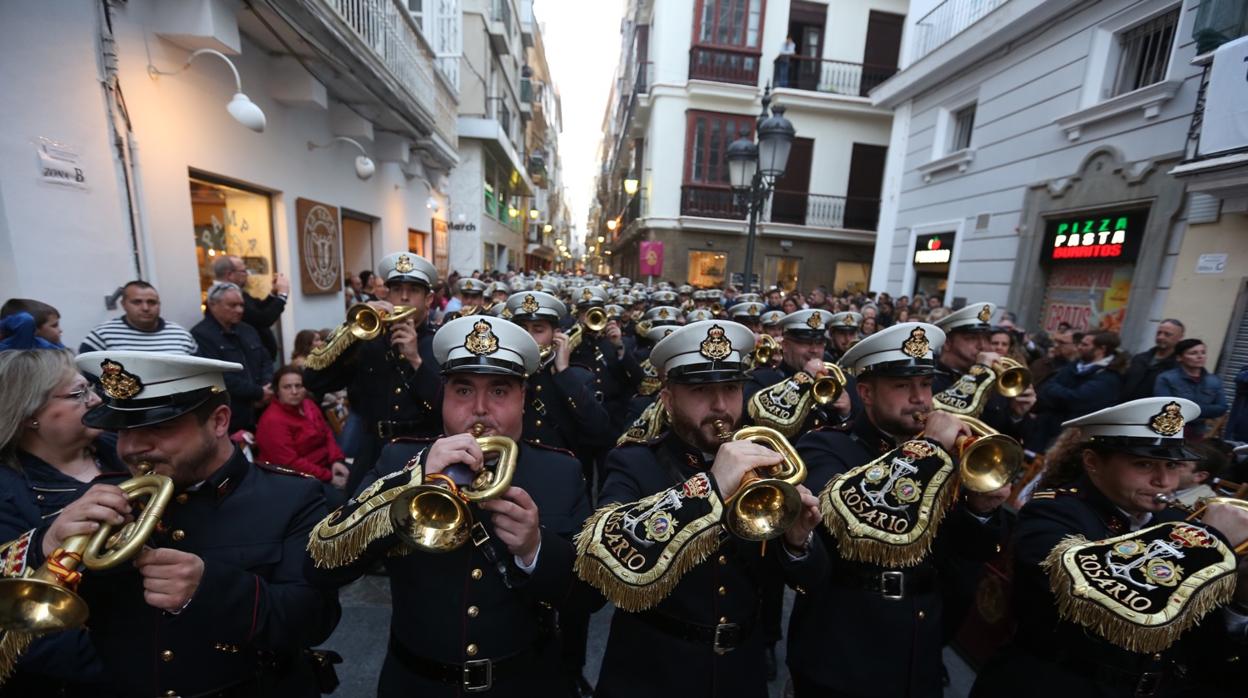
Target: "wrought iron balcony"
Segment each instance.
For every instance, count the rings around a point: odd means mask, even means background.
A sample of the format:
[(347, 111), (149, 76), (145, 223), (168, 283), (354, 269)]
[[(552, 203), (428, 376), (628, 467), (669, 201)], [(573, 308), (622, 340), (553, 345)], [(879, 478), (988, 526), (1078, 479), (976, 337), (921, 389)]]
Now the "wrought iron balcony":
[[(810, 227), (864, 230), (876, 230), (881, 202), (877, 199), (819, 194), (782, 190), (773, 192), (761, 214), (761, 222), (780, 223)], [(746, 208), (738, 203), (731, 189), (725, 185), (682, 185), (681, 215), (699, 217), (744, 220), (747, 214)]]
[(690, 49), (689, 78), (748, 85), (758, 85), (760, 54), (755, 50), (732, 49), (695, 46)]
[(821, 59), (803, 56), (791, 55), (778, 57), (774, 64), (773, 84), (778, 88), (788, 88), (825, 93), (854, 96), (866, 96), (872, 89), (897, 72), (897, 68), (892, 66), (882, 66)]
[(963, 31), (1010, 0), (944, 0), (916, 22), (912, 39), (910, 61), (914, 63), (946, 43)]

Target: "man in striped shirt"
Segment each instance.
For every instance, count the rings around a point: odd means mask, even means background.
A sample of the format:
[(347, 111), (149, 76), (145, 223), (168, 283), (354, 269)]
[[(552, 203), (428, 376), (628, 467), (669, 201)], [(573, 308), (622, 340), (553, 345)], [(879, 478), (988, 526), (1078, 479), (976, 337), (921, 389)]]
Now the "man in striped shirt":
[(128, 282), (123, 288), (122, 304), (124, 315), (107, 321), (97, 326), (86, 336), (79, 349), (79, 353), (91, 351), (131, 350), (188, 354), (196, 353), (197, 343), (188, 330), (173, 322), (160, 318), (160, 300), (157, 290), (146, 281), (136, 280)]

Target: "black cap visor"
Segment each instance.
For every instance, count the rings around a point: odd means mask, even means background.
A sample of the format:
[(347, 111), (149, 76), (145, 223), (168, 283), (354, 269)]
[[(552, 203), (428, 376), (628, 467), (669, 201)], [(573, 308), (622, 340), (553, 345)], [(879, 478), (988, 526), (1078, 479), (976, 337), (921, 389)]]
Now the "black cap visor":
[(1182, 438), (1162, 438), (1095, 436), (1090, 439), (1090, 444), (1132, 455), (1156, 460), (1179, 461), (1201, 460), (1202, 456), (1188, 447)]
[(689, 384), (701, 384), (735, 382), (742, 382), (749, 379), (745, 364), (738, 362), (712, 361), (701, 363), (687, 364), (670, 369), (666, 375), (666, 381), (670, 383)]
[(154, 398), (135, 400), (122, 400), (108, 399), (85, 414), (81, 422), (88, 427), (112, 431), (150, 426), (178, 418), (194, 410), (216, 395), (225, 395), (224, 391), (209, 387), (188, 392)]

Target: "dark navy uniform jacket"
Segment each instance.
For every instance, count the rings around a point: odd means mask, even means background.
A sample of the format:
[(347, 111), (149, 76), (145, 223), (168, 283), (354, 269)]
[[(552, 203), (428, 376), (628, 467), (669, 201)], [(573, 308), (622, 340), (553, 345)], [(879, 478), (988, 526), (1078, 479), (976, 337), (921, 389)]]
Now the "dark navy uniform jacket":
[[(824, 525), (818, 530), (831, 558), (831, 583), (798, 597), (790, 620), (787, 660), (792, 672), (839, 695), (854, 696), (924, 697), (942, 695), (942, 603), (940, 593), (934, 589), (907, 594), (900, 600), (885, 599), (880, 593), (862, 588), (854, 580), (887, 569), (870, 563), (845, 560), (836, 554), (837, 542)], [(808, 469), (807, 487), (818, 494), (833, 477), (872, 461), (896, 447), (895, 441), (874, 427), (865, 414), (861, 414), (848, 432), (825, 429), (808, 433), (795, 444)], [(995, 518), (986, 526), (957, 503), (941, 522), (931, 553), (921, 564), (906, 569), (908, 574), (935, 575), (941, 558), (955, 557), (984, 562), (998, 550), (1000, 531)]]
[[(1065, 537), (1079, 534), (1090, 540), (1103, 540), (1131, 531), (1127, 517), (1083, 476), (1067, 487), (1037, 491), (1022, 509), (1011, 545), (1013, 562), (1013, 605), (1018, 628), (1013, 643), (988, 662), (976, 683), (971, 696), (986, 698), (1005, 695), (1025, 697), (1084, 696), (1133, 698), (1136, 684), (1128, 676), (1169, 669), (1171, 680), (1163, 684), (1154, 696), (1243, 696), (1248, 673), (1242, 665), (1248, 654), (1248, 638), (1228, 636), (1221, 609), (1214, 609), (1200, 625), (1186, 632), (1167, 650), (1152, 655), (1129, 652), (1058, 616), (1056, 599), (1050, 590), (1048, 574), (1040, 564)], [(1169, 509), (1155, 514), (1147, 525), (1185, 519), (1184, 511)], [(1176, 666), (1181, 666), (1186, 679), (1177, 683), (1173, 678)]]
[[(819, 585), (827, 570), (827, 558), (819, 542), (813, 540), (804, 559), (792, 560), (784, 551), (780, 540), (769, 541), (764, 552), (759, 544), (725, 535), (719, 550), (684, 575), (669, 596), (653, 608), (640, 614), (615, 610), (595, 696), (606, 698), (664, 695), (698, 697), (767, 696), (763, 633), (759, 627), (760, 599), (765, 582), (779, 578), (800, 589)], [(701, 452), (670, 432), (649, 444), (631, 444), (610, 450), (601, 498), (602, 504), (634, 502), (672, 487), (700, 473), (709, 471), (711, 464)], [(678, 638), (641, 618), (646, 614), (660, 614), (687, 623), (712, 628), (721, 623), (741, 624), (743, 632), (742, 644), (725, 654), (716, 654), (711, 644)]]
[[(53, 466), (30, 454), (19, 451), (16, 456), (20, 469), (0, 465), (0, 541), (11, 541), (28, 532), (47, 527), (64, 508), (84, 494), (93, 484), (114, 483), (129, 477), (129, 472), (116, 455), (113, 436), (107, 435), (97, 439), (93, 446), (102, 474), (91, 482), (83, 482), (62, 473)], [(18, 660), (16, 672), (0, 685), (0, 696), (29, 696), (41, 693), (69, 696), (112, 696), (104, 668), (85, 629), (49, 635), (34, 641)]]
[[(231, 696), (319, 696), (310, 665), (301, 651), (328, 638), (340, 615), (336, 595), (314, 587), (305, 577), (306, 543), (313, 525), (327, 514), (319, 480), (264, 469), (251, 463), (236, 449), (232, 457), (203, 483), (174, 497), (163, 514), (160, 529), (147, 541), (149, 547), (178, 549), (199, 556), (204, 562), (203, 578), (187, 607), (175, 615), (149, 606), (144, 599), (142, 578), (134, 567), (124, 564), (108, 572), (86, 572), (78, 591), (90, 608), (88, 630), (106, 669), (123, 696), (197, 696), (235, 688)], [(40, 531), (31, 547), (38, 552), (43, 535)]]
[[(843, 421), (840, 415), (831, 405), (814, 404), (802, 426), (797, 433), (802, 434), (812, 430), (828, 426), (834, 427), (842, 425), (861, 413), (862, 407), (856, 388), (856, 380), (853, 376), (846, 374), (847, 383), (844, 389), (850, 394), (851, 410), (847, 418)], [(792, 378), (798, 372), (782, 360), (777, 367), (758, 368), (752, 371), (750, 380), (746, 383), (744, 392), (747, 405), (751, 397), (760, 390), (769, 388), (784, 380)]]
[(628, 403), (644, 374), (636, 358), (627, 349), (621, 359), (616, 347), (603, 337), (586, 336), (572, 354), (571, 362), (588, 368), (594, 375), (592, 388), (610, 414), (613, 431), (617, 436), (630, 426), (625, 421)]
[(599, 451), (611, 446), (616, 434), (607, 407), (596, 398), (594, 387), (594, 374), (588, 369), (578, 365), (571, 365), (563, 371), (557, 373), (552, 363), (531, 375), (526, 382), (526, 401), (524, 413), (524, 439), (553, 447), (577, 451), (584, 449)]
[[(505, 678), (501, 670), (488, 696), (538, 697), (562, 694), (565, 684), (549, 629), (549, 610), (592, 601), (587, 593), (578, 591), (571, 568), (576, 554), (571, 540), (591, 512), (579, 463), (570, 453), (521, 442), (513, 486), (524, 489), (538, 506), (542, 532), (536, 566), (531, 575), (522, 572), (502, 542), (495, 536), (488, 513), (472, 508), (488, 532), (498, 561), (505, 566), (507, 579), (470, 540), (454, 551), (437, 554), (416, 551), (398, 556), (389, 555), (400, 542), (395, 534), (374, 542), (355, 563), (336, 569), (315, 569), (310, 573), (321, 585), (340, 586), (360, 577), (376, 560), (383, 560), (390, 576), (392, 607), (389, 639), (378, 628), (377, 648), (386, 643), (397, 644), (401, 653), (445, 664), (456, 664), (485, 659), (501, 660), (535, 648), (537, 656), (522, 667), (510, 666)], [(425, 678), (406, 669), (392, 647), (383, 666), (377, 693), (382, 696), (460, 696), (461, 688)], [(361, 486), (402, 469), (412, 458), (423, 457), (432, 440), (399, 439), (387, 446)]]

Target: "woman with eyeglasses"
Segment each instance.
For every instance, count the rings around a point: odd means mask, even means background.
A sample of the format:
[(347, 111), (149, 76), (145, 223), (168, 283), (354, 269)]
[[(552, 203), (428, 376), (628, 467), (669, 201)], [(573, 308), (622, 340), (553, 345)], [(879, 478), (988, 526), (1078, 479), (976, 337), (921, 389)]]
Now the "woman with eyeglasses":
[[(45, 349), (0, 351), (0, 449), (0, 540), (9, 541), (27, 536), (30, 546), (43, 544), (43, 532), (56, 525), (57, 516), (96, 483), (121, 481), (130, 475), (116, 455), (112, 440), (99, 430), (86, 427), (81, 420), (88, 410), (102, 402), (86, 379), (76, 370), (70, 351)], [(15, 674), (0, 686), (0, 696), (56, 695), (61, 696), (114, 696), (85, 629), (46, 636), (35, 641), (18, 661)], [(4, 555), (5, 574), (14, 571), (6, 568), (24, 562), (26, 556), (14, 556)], [(44, 548), (43, 557), (53, 552)]]

